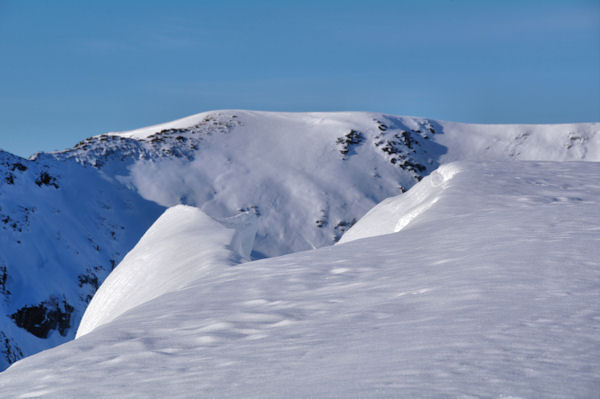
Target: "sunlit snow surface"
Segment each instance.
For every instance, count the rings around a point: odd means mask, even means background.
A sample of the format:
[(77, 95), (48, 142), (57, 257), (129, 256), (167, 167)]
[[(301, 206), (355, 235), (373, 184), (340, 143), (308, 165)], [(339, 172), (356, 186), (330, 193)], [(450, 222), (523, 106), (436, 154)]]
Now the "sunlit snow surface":
[[(0, 371), (19, 359), (72, 339), (88, 303), (98, 287), (166, 208), (181, 204), (197, 207), (209, 216), (221, 220), (249, 213), (256, 214), (256, 238), (251, 250), (253, 260), (333, 245), (347, 229), (381, 200), (398, 195), (442, 165), (459, 160), (600, 161), (600, 123), (541, 125), (480, 125), (446, 122), (425, 118), (365, 112), (285, 113), (239, 110), (219, 110), (198, 114), (179, 120), (126, 132), (115, 132), (88, 138), (63, 151), (37, 154), (28, 160), (0, 151)], [(406, 212), (390, 226), (389, 232), (402, 230), (437, 201), (437, 193), (426, 191), (427, 201), (420, 203), (418, 190), (403, 200)], [(362, 226), (359, 235), (372, 235)], [(47, 181), (40, 180), (45, 172)]]
[[(136, 246), (107, 278), (90, 303), (80, 324), (77, 336), (83, 335), (103, 324), (111, 321), (128, 310), (162, 295), (186, 287), (192, 278), (198, 279), (202, 274), (213, 272), (215, 267), (220, 269), (224, 265), (233, 265), (249, 258), (256, 231), (256, 216), (250, 213), (225, 220), (229, 228), (212, 219), (197, 208), (179, 205), (167, 210), (145, 234)], [(202, 240), (199, 246), (199, 236)], [(169, 245), (158, 244), (164, 242)]]
[[(189, 267), (188, 283), (130, 310), (76, 340), (17, 362), (0, 376), (0, 397), (21, 398), (116, 398), (278, 398), (301, 397), (335, 398), (382, 397), (599, 397), (600, 388), (600, 163), (510, 162), (458, 163), (443, 166), (453, 171), (425, 179), (406, 194), (384, 204), (389, 220), (377, 231), (378, 209), (365, 216), (349, 233), (368, 237), (330, 247), (232, 266), (229, 261), (206, 268)], [(407, 209), (389, 212), (395, 201), (403, 201), (415, 189), (436, 202), (407, 219)], [(200, 232), (194, 244), (177, 252), (222, 251), (221, 247)], [(163, 237), (155, 242), (152, 251), (168, 251), (176, 246), (173, 240)], [(178, 268), (166, 261), (161, 268)], [(171, 208), (171, 215), (187, 208)], [(131, 273), (153, 273), (151, 269)], [(179, 221), (181, 230), (190, 228)]]

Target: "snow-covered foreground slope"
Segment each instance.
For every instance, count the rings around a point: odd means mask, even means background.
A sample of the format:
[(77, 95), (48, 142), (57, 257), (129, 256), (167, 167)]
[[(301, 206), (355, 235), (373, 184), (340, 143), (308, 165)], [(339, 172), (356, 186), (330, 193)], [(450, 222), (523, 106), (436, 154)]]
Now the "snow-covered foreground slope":
[[(231, 266), (229, 262), (188, 269), (189, 283), (129, 310), (71, 342), (24, 359), (0, 375), (0, 397), (23, 398), (138, 397), (261, 397), (312, 397), (335, 398), (364, 397), (597, 397), (600, 392), (600, 289), (600, 163), (517, 162), (463, 162), (447, 165), (412, 188), (425, 198), (437, 200), (421, 212), (393, 207), (411, 197), (411, 192), (378, 206), (350, 231), (357, 239), (339, 245)], [(153, 251), (179, 251), (178, 245), (156, 233), (144, 238)], [(194, 231), (181, 223), (200, 249), (207, 238), (202, 228)], [(153, 268), (177, 269), (178, 263), (166, 262)], [(376, 229), (383, 212), (390, 220)], [(139, 270), (141, 279), (152, 270)]]
[[(28, 161), (0, 151), (0, 370), (24, 356), (74, 338), (83, 310), (99, 285), (165, 209), (181, 203), (199, 208), (209, 216), (221, 220), (251, 213), (256, 215), (257, 235), (251, 250), (253, 260), (334, 244), (350, 226), (377, 203), (406, 190), (441, 165), (455, 160), (577, 160), (600, 161), (600, 123), (549, 125), (473, 125), (364, 112), (316, 113), (278, 113), (236, 110), (204, 112), (176, 121), (128, 132), (110, 133), (83, 140), (72, 148), (52, 154), (38, 154)], [(421, 205), (414, 203), (415, 213), (422, 212)]]

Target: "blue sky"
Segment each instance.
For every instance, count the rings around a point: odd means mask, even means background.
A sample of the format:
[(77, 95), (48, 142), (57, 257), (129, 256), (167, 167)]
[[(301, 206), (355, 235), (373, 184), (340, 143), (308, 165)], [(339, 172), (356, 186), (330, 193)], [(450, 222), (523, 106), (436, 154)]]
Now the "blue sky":
[(510, 1), (469, 1), (465, 0), (377, 1), (249, 1), (38, 1), (0, 0), (0, 148), (25, 157), (38, 151), (68, 148), (83, 138), (109, 131), (132, 129), (212, 109), (235, 108), (290, 111), (362, 110), (479, 123), (545, 123), (600, 121), (600, 1)]

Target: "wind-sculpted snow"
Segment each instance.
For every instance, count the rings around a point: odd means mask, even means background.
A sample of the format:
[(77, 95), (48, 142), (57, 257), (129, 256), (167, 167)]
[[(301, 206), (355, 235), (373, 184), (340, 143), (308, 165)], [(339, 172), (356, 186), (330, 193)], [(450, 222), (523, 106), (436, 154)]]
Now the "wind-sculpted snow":
[(340, 240), (340, 244), (358, 239), (397, 232), (403, 229), (439, 201), (441, 196), (448, 187), (450, 181), (461, 169), (456, 162), (442, 166), (421, 181), (408, 192), (404, 194), (386, 199), (372, 209), (356, 224), (348, 230)]
[[(179, 205), (167, 210), (150, 228), (134, 248), (104, 282), (90, 303), (83, 317), (77, 333), (78, 337), (88, 333), (96, 328), (113, 320), (120, 315), (137, 306), (167, 293), (183, 289), (193, 280), (210, 273), (219, 273), (224, 266), (231, 266), (248, 257), (256, 229), (254, 221), (256, 217), (251, 213), (226, 222), (232, 228), (227, 228), (193, 207)], [(246, 248), (246, 253), (238, 252)]]
[[(85, 139), (63, 152), (35, 154), (29, 161), (0, 151), (0, 300), (0, 343), (0, 369), (22, 357), (72, 338), (86, 306), (102, 282), (164, 209), (180, 204), (195, 206), (211, 217), (220, 220), (252, 213), (256, 216), (257, 237), (250, 249), (253, 260), (332, 245), (375, 204), (406, 191), (441, 165), (458, 160), (577, 160), (600, 161), (600, 123), (560, 125), (473, 125), (363, 112), (317, 113), (277, 113), (236, 110), (204, 112), (180, 120), (127, 132), (113, 132)], [(433, 196), (428, 203), (412, 203), (390, 229), (408, 228), (438, 206)]]
[(441, 122), (445, 134), (436, 137), (436, 141), (448, 149), (442, 160), (444, 162), (459, 160), (504, 160), (509, 159), (528, 160), (563, 161), (600, 161), (600, 123), (559, 124), (551, 125), (487, 125), (465, 124), (450, 122)]
[[(231, 266), (226, 262), (211, 267), (219, 272), (209, 273), (202, 267), (190, 268), (189, 286), (171, 291), (134, 308), (76, 340), (17, 362), (0, 376), (0, 397), (82, 398), (197, 397), (252, 398), (325, 397), (329, 398), (388, 397), (562, 397), (595, 398), (599, 392), (600, 336), (600, 290), (600, 244), (600, 163), (513, 162), (461, 163), (446, 166), (433, 181), (440, 183), (437, 202), (398, 232), (351, 241), (335, 246)], [(151, 252), (171, 249), (174, 260), (181, 249), (156, 233), (147, 237)], [(202, 228), (192, 232), (184, 222), (180, 227), (190, 233), (188, 239), (201, 242), (207, 238)], [(182, 265), (165, 263), (151, 268), (170, 268)], [(398, 209), (388, 226), (405, 214)]]

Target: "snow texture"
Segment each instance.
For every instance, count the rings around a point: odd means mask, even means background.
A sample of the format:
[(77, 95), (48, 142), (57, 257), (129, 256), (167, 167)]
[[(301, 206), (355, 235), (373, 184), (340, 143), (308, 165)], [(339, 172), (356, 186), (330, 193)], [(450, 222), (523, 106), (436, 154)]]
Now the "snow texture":
[(90, 303), (78, 329), (77, 337), (111, 321), (127, 311), (135, 307), (167, 293), (185, 288), (190, 282), (190, 274), (196, 278), (212, 271), (215, 266), (232, 265), (249, 256), (256, 229), (254, 221), (255, 216), (249, 213), (246, 218), (227, 221), (229, 225), (238, 227), (238, 230), (226, 227), (209, 217), (196, 208), (179, 205), (167, 210), (150, 228), (135, 247), (106, 279)]
[[(600, 123), (549, 125), (476, 125), (362, 112), (316, 113), (278, 113), (236, 110), (205, 112), (176, 121), (127, 132), (113, 132), (85, 139), (70, 149), (25, 159), (0, 151), (0, 370), (24, 357), (73, 339), (86, 307), (104, 280), (166, 209), (181, 204), (196, 207), (211, 218), (237, 231), (228, 246), (243, 259), (258, 259), (329, 246), (340, 240), (346, 242), (376, 235), (408, 231), (440, 206), (440, 194), (456, 180), (443, 174), (451, 167), (463, 173), (462, 164), (446, 165), (457, 160), (504, 161), (529, 160), (600, 162)], [(397, 196), (423, 179), (425, 183), (372, 211), (368, 218), (358, 220), (384, 198)], [(478, 168), (477, 163), (467, 163), (468, 167)], [(149, 298), (140, 294), (139, 302)]]
[[(167, 292), (133, 308), (127, 307), (128, 292), (120, 292), (115, 280), (106, 280), (112, 296), (123, 298), (126, 311), (71, 342), (19, 361), (0, 375), (0, 397), (23, 398), (140, 398), (242, 397), (251, 398), (318, 397), (322, 398), (451, 397), (537, 398), (542, 397), (598, 397), (600, 390), (600, 289), (600, 164), (579, 162), (496, 162), (453, 162), (422, 181), (405, 194), (382, 203), (356, 224), (339, 245), (231, 266), (231, 259), (224, 251), (232, 233), (215, 226), (218, 238), (211, 238), (213, 222), (194, 209), (176, 206), (162, 216), (117, 270), (125, 266), (120, 276), (149, 283), (159, 291), (163, 281), (146, 275), (175, 269), (174, 279), (188, 284), (174, 284)], [(145, 250), (173, 260), (135, 268)], [(206, 251), (219, 254), (213, 263), (200, 259), (187, 267), (187, 256)], [(416, 197), (424, 198), (431, 205), (415, 213)], [(89, 308), (90, 317), (105, 317), (106, 310)], [(194, 245), (181, 245), (181, 238)]]
[(388, 198), (368, 212), (360, 221), (346, 232), (338, 243), (343, 243), (366, 237), (391, 233), (400, 231), (439, 201), (441, 195), (448, 187), (450, 181), (460, 170), (456, 163), (443, 165), (430, 175), (424, 178), (421, 183), (416, 186), (407, 193), (399, 196)]

